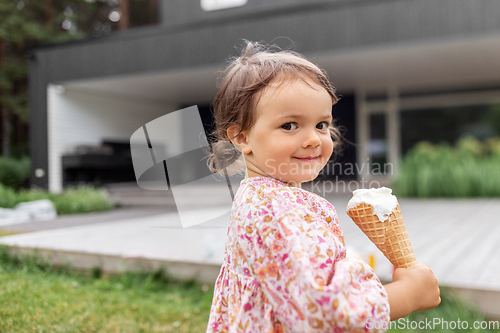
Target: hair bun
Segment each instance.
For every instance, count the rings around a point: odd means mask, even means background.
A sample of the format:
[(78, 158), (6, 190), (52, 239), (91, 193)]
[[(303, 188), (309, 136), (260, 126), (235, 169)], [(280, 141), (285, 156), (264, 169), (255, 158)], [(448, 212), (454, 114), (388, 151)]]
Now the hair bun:
[(232, 175), (240, 173), (244, 170), (244, 161), (243, 154), (235, 147), (233, 143), (227, 140), (221, 140), (216, 142), (211, 145), (212, 151), (211, 157), (209, 158), (208, 165), (210, 169), (214, 172), (220, 172), (226, 169), (228, 175)]

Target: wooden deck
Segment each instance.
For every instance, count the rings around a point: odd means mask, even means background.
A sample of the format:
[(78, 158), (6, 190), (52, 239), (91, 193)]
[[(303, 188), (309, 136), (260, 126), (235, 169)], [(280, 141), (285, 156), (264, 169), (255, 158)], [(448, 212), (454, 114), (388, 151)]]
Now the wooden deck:
[[(454, 200), (427, 200), (401, 199), (400, 205), (418, 262), (426, 263), (438, 277), (441, 284), (450, 286), (474, 288), (500, 290), (500, 200), (496, 199)], [(345, 202), (339, 203), (337, 209), (346, 240), (346, 244), (360, 251), (373, 249), (367, 237), (360, 232), (345, 212)]]
[[(440, 285), (450, 287), (458, 291), (463, 290), (463, 296), (473, 301), (485, 312), (496, 319), (500, 316), (500, 199), (400, 199), (400, 205), (410, 238), (418, 261), (427, 264), (435, 274)], [(344, 211), (351, 194), (327, 195), (327, 199), (336, 207), (348, 250), (355, 250), (363, 260), (370, 254), (374, 254), (376, 258), (375, 270), (381, 280), (391, 281), (392, 265), (357, 227)]]

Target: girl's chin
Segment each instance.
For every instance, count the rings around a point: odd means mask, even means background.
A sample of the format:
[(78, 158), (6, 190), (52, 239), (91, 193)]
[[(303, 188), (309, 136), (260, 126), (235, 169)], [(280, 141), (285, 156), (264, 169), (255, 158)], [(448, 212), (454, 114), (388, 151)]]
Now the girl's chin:
[(318, 174), (316, 173), (314, 174), (304, 174), (299, 176), (293, 177), (279, 176), (281, 175), (272, 176), (275, 178), (287, 183), (294, 183), (298, 184), (308, 182), (313, 180), (317, 178)]

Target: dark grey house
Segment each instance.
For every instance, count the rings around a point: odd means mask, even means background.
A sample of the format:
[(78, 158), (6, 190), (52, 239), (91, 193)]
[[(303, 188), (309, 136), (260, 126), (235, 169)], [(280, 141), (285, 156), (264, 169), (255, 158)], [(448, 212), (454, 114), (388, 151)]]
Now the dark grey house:
[[(490, 106), (500, 102), (500, 2), (496, 0), (171, 0), (161, 2), (161, 24), (113, 34), (109, 36), (36, 49), (29, 59), (30, 151), (32, 162), (31, 184), (54, 191), (61, 191), (64, 181), (63, 155), (75, 153), (76, 147), (100, 145), (104, 142), (125, 143), (137, 128), (161, 115), (195, 104), (208, 117), (208, 107), (216, 92), (216, 79), (228, 56), (237, 55), (243, 39), (262, 41), (298, 51), (326, 70), (342, 99), (333, 109), (334, 114), (347, 129), (347, 138), (358, 143), (341, 158), (342, 162), (364, 164), (368, 161), (391, 164), (393, 168), (384, 175), (373, 175), (373, 168), (361, 168), (358, 173), (370, 177), (389, 177), (395, 173), (401, 156), (418, 141), (423, 139), (452, 141), (461, 135), (469, 133), (481, 137), (499, 134), (484, 120)], [(173, 124), (167, 130), (179, 139), (170, 148), (182, 147), (182, 130), (179, 124)]]

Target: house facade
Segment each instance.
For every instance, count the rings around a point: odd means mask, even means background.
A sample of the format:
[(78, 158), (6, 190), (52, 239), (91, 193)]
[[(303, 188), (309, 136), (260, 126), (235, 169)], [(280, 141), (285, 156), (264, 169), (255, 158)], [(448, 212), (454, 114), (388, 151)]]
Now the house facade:
[[(64, 156), (74, 154), (77, 148), (98, 146), (105, 142), (126, 143), (137, 128), (165, 114), (197, 104), (203, 119), (210, 121), (210, 105), (215, 95), (217, 78), (229, 56), (237, 56), (244, 39), (263, 42), (300, 52), (327, 72), (341, 99), (332, 112), (346, 131), (344, 135), (353, 145), (347, 144), (345, 154), (337, 159), (327, 177), (392, 177), (397, 174), (400, 158), (417, 142), (423, 140), (452, 142), (464, 134), (484, 138), (500, 134), (499, 124), (493, 123), (500, 98), (500, 2), (496, 0), (173, 0), (160, 2), (160, 24), (113, 33), (107, 36), (34, 49), (29, 58), (30, 152), (32, 162), (31, 184), (57, 192), (65, 186)], [(178, 118), (165, 129), (173, 137), (169, 152), (183, 151), (182, 119)]]

